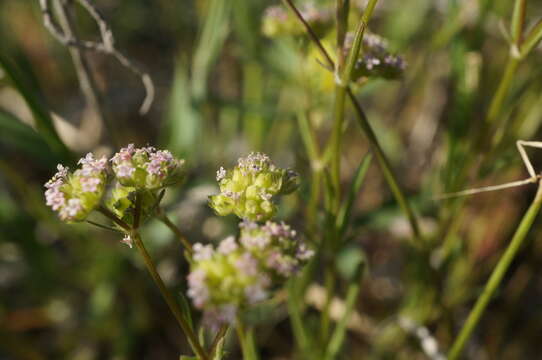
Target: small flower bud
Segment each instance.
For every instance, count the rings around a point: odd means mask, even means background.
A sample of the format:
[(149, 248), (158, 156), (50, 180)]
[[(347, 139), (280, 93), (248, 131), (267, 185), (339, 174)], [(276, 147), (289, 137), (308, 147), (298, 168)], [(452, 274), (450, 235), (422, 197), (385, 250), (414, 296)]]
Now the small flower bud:
[(291, 193), (298, 187), (299, 181), (297, 173), (288, 169), (281, 169), (272, 164), (268, 156), (260, 153), (251, 153), (248, 157), (239, 159), (238, 164), (233, 170), (226, 171), (222, 168), (216, 173), (221, 193), (210, 197), (209, 204), (217, 214), (223, 216), (234, 212), (239, 218), (255, 221), (264, 221), (271, 218), (276, 212), (276, 207), (272, 201), (273, 196)]
[(91, 152), (77, 162), (82, 166), (73, 173), (69, 173), (69, 169), (59, 164), (57, 167), (58, 171), (45, 185), (47, 189), (45, 192), (46, 204), (59, 213), (58, 214), (61, 220), (69, 222), (75, 222), (85, 220), (89, 213), (98, 206), (104, 193), (107, 179), (106, 169), (107, 161), (105, 157), (96, 160)]
[[(397, 79), (402, 76), (406, 67), (406, 63), (400, 56), (392, 54), (388, 49), (388, 44), (386, 40), (379, 36), (371, 33), (366, 32), (363, 38), (362, 49), (362, 56), (356, 62), (352, 76), (352, 80), (356, 80), (362, 77), (378, 77), (388, 79)], [(346, 51), (350, 50), (353, 39), (353, 34), (349, 33), (346, 40)]]
[(184, 166), (184, 160), (175, 159), (168, 150), (158, 150), (152, 147), (135, 148), (133, 144), (129, 144), (127, 147), (123, 148), (111, 158), (113, 170), (120, 184), (138, 189), (155, 190), (176, 184), (182, 181), (184, 177), (183, 164)]

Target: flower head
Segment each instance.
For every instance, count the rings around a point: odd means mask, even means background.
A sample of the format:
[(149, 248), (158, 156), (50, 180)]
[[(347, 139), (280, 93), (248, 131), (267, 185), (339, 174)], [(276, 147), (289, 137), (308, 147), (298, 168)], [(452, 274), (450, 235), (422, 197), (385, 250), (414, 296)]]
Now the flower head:
[(167, 150), (158, 150), (153, 147), (149, 147), (135, 148), (134, 144), (129, 144), (113, 156), (111, 160), (113, 170), (120, 184), (138, 189), (155, 190), (175, 184), (181, 181), (183, 177), (183, 170), (184, 160), (175, 159), (171, 153)]
[(227, 171), (222, 168), (216, 173), (221, 193), (210, 197), (210, 206), (220, 215), (227, 215), (234, 212), (239, 218), (255, 221), (264, 221), (272, 217), (276, 211), (276, 207), (272, 200), (275, 195), (292, 193), (298, 186), (298, 175), (293, 170), (277, 168), (271, 161), (267, 155), (260, 153), (252, 153), (248, 156), (239, 159), (236, 168)]
[(97, 207), (104, 193), (106, 184), (107, 176), (106, 172), (107, 162), (106, 158), (95, 159), (93, 153), (89, 153), (77, 163), (82, 166), (71, 174), (68, 168), (59, 164), (57, 167), (57, 173), (45, 184), (46, 192), (45, 190), (46, 205), (50, 206), (54, 211), (58, 212), (59, 217), (64, 221), (72, 222), (84, 220), (93, 209)]
[(269, 222), (264, 225), (248, 222), (241, 226), (241, 236), (239, 242), (232, 236), (228, 237), (221, 241), (216, 250), (210, 245), (195, 244), (191, 271), (188, 277), (188, 295), (192, 300), (195, 307), (204, 311), (204, 320), (214, 326), (233, 322), (237, 312), (257, 303), (266, 300), (278, 286), (295, 273), (312, 255), (311, 250), (303, 243), (295, 239), (295, 232), (288, 225)]

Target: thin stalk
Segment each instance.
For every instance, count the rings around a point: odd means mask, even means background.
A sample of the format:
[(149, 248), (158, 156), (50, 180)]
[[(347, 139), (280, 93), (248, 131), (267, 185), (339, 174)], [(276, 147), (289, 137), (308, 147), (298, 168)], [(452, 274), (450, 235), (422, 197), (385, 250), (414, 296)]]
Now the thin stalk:
[(179, 325), (187, 337), (190, 345), (197, 356), (202, 360), (207, 360), (209, 359), (207, 354), (200, 344), (197, 337), (184, 317), (181, 309), (171, 293), (167, 288), (158, 272), (154, 263), (147, 251), (138, 232), (136, 231), (132, 231), (132, 239), (136, 247), (143, 258), (147, 269), (161, 293), (168, 306), (175, 317)]
[[(362, 15), (355, 33), (354, 41), (346, 62), (346, 65), (342, 71), (343, 64), (336, 64), (335, 73), (335, 77), (340, 77), (335, 86), (334, 120), (330, 146), (332, 154), (331, 171), (331, 177), (335, 195), (332, 207), (333, 211), (337, 212), (340, 206), (341, 198), (340, 172), (341, 164), (341, 149), (342, 135), (344, 123), (346, 95), (352, 74), (360, 52), (363, 37), (366, 26), (372, 14), (378, 0), (370, 0)], [(344, 52), (341, 41), (340, 36), (338, 36), (338, 51), (341, 55)], [(342, 17), (348, 19), (347, 9), (343, 9), (337, 12), (339, 13), (343, 12)], [(344, 6), (348, 7), (348, 2), (344, 2)]]
[(542, 204), (542, 182), (539, 182), (536, 196), (522, 219), (510, 243), (498, 263), (490, 277), (483, 291), (469, 315), (466, 322), (455, 341), (449, 353), (448, 358), (450, 360), (458, 359), (467, 341), (476, 327), (480, 319), (484, 313), (491, 299), (495, 293), (508, 269), (522, 245), (539, 211)]
[(335, 288), (336, 278), (335, 273), (331, 270), (329, 266), (325, 266), (325, 277), (324, 282), (326, 293), (326, 299), (322, 311), (320, 327), (320, 333), (322, 341), (327, 345), (330, 328), (331, 317), (330, 316), (331, 304)]
[(157, 218), (171, 230), (176, 236), (179, 240), (183, 246), (188, 252), (191, 255), (193, 251), (192, 249), (192, 245), (191, 244), (182, 233), (180, 229), (174, 224), (160, 208), (158, 208), (158, 211)]
[(400, 185), (388, 159), (381, 146), (362, 108), (357, 101), (351, 89), (348, 89), (348, 94), (356, 111), (358, 123), (371, 145), (371, 148), (380, 166), (388, 185), (400, 207), (406, 216), (409, 222), (413, 236), (419, 243), (423, 241), (417, 218), (406, 197)]
[(228, 329), (228, 325), (222, 325), (219, 329), (211, 345), (210, 350), (210, 358), (213, 359), (215, 358), (218, 347), (219, 344), (222, 340), (227, 334)]
[(503, 75), (501, 79), (497, 90), (493, 98), (489, 108), (488, 114), (486, 118), (486, 124), (491, 125), (497, 120), (502, 108), (505, 98), (508, 93), (521, 59), (512, 55), (510, 55), (507, 62)]
[[(359, 125), (367, 137), (371, 147), (384, 174), (384, 176), (392, 192), (409, 221), (412, 230), (413, 236), (418, 242), (422, 241), (422, 237), (416, 217), (405, 196), (390, 165), (390, 163), (381, 147), (375, 134), (361, 106), (358, 102), (350, 87), (347, 87), (347, 94), (354, 107)], [(305, 28), (310, 38), (315, 44), (324, 58), (327, 64), (331, 68), (336, 68), (333, 60), (316, 35), (314, 31), (306, 21), (291, 0), (283, 0), (287, 7), (291, 9)]]
[(237, 320), (236, 328), (239, 341), (243, 355), (243, 360), (259, 360), (259, 357), (257, 353), (256, 348), (254, 341), (253, 330), (251, 329), (246, 329), (240, 319)]
[(97, 209), (98, 211), (111, 220), (119, 226), (124, 230), (128, 232), (132, 231), (131, 230), (131, 227), (125, 222), (120, 219), (112, 212), (109, 209), (102, 205), (100, 205)]

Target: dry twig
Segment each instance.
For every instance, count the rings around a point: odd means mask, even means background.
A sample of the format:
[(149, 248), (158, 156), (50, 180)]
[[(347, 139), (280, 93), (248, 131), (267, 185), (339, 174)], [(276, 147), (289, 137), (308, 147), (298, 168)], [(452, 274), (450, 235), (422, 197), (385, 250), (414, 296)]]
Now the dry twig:
[(111, 29), (99, 11), (90, 0), (72, 0), (80, 4), (91, 16), (95, 20), (100, 32), (101, 42), (79, 40), (68, 34), (63, 31), (54, 20), (53, 14), (50, 7), (51, 0), (39, 0), (43, 15), (44, 25), (55, 38), (61, 43), (66, 46), (79, 48), (85, 50), (98, 52), (115, 57), (120, 64), (128, 69), (140, 78), (146, 93), (145, 98), (140, 108), (139, 112), (143, 114), (147, 113), (154, 99), (154, 95), (155, 91), (153, 82), (149, 74), (141, 70), (135, 65), (115, 47), (115, 41), (113, 33)]

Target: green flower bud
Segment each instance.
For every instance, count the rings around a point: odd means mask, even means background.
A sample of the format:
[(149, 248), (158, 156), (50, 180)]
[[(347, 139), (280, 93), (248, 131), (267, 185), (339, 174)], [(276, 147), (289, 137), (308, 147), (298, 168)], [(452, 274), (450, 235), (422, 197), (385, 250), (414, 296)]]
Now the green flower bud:
[(107, 179), (106, 168), (108, 160), (104, 157), (96, 160), (91, 152), (77, 162), (83, 167), (70, 174), (69, 169), (59, 164), (57, 167), (58, 171), (45, 185), (47, 189), (45, 192), (46, 204), (59, 213), (59, 217), (64, 221), (71, 222), (76, 222), (85, 220), (91, 211), (99, 205), (105, 190)]
[(138, 192), (141, 199), (141, 213), (140, 218), (143, 222), (154, 215), (154, 214), (158, 200), (158, 191), (138, 190), (134, 187), (124, 186), (117, 182), (111, 191), (106, 201), (106, 206), (119, 218), (128, 224), (133, 224), (135, 212), (135, 204), (136, 192)]
[(298, 187), (298, 175), (291, 170), (277, 168), (266, 155), (259, 153), (251, 153), (248, 157), (239, 159), (238, 164), (233, 170), (227, 171), (222, 167), (217, 173), (217, 178), (221, 193), (210, 197), (209, 204), (217, 214), (223, 216), (234, 212), (239, 218), (255, 221), (266, 221), (275, 215), (277, 209), (272, 200), (273, 196), (292, 193)]

